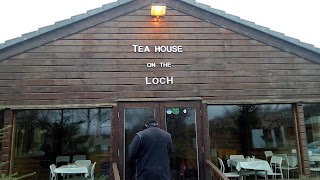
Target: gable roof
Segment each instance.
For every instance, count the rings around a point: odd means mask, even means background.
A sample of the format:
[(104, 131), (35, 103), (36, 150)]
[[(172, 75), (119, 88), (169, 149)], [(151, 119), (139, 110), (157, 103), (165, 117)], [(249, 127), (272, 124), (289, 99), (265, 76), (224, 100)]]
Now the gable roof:
[[(199, 18), (207, 22), (215, 24), (222, 27), (252, 38), (267, 44), (315, 62), (320, 63), (320, 49), (310, 44), (305, 43), (291, 37), (285, 36), (285, 34), (274, 31), (266, 27), (260, 26), (252, 22), (244, 20), (239, 17), (228, 14), (223, 11), (212, 8), (206, 4), (199, 3), (194, 0), (163, 0), (161, 1), (167, 3), (167, 6)], [(6, 42), (0, 45), (0, 60), (2, 60), (39, 46), (49, 42), (77, 32), (96, 24), (85, 24), (84, 21), (97, 15), (117, 9), (127, 4), (126, 10), (123, 10), (119, 13), (108, 13), (111, 15), (109, 19), (120, 16), (151, 4), (154, 0), (119, 0), (117, 1), (102, 6), (102, 7), (90, 10), (85, 13), (73, 16), (68, 19), (56, 22), (55, 24), (40, 28), (36, 31), (31, 32), (24, 34), (20, 37), (5, 41)], [(83, 22), (75, 28), (75, 31), (65, 31), (68, 33), (63, 33), (59, 36), (52, 37), (53, 39), (35, 43), (31, 43), (31, 45), (26, 45), (25, 41), (30, 41), (48, 34), (55, 31), (58, 31), (66, 27), (72, 27), (72, 24)], [(13, 51), (12, 48), (20, 47), (27, 46)], [(102, 20), (93, 21), (97, 24), (102, 22)], [(192, 5), (192, 9), (190, 9), (190, 5)]]

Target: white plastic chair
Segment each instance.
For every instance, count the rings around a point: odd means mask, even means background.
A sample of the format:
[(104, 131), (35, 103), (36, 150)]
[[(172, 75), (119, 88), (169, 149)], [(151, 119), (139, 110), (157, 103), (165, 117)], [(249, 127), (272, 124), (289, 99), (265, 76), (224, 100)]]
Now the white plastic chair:
[(244, 155), (230, 155), (230, 159), (244, 159)]
[(62, 163), (67, 164), (70, 162), (70, 157), (68, 156), (57, 156), (56, 159), (56, 165), (58, 168), (58, 163)]
[(291, 167), (290, 165), (288, 156), (285, 154), (275, 154), (278, 156), (282, 157), (283, 162), (282, 166), (282, 170), (286, 170), (287, 172), (287, 176), (286, 174), (287, 179), (290, 179), (290, 170), (293, 170), (298, 168), (297, 166)]
[(92, 180), (94, 180), (94, 174), (96, 163), (97, 162), (94, 162), (91, 168), (91, 172), (90, 177), (89, 179)]
[(52, 164), (49, 166), (50, 170), (50, 175), (49, 179), (52, 180), (57, 180), (57, 174), (53, 171), (56, 169), (56, 165), (54, 164)]
[[(223, 162), (221, 158), (218, 157), (218, 160), (220, 165), (220, 169), (222, 173), (224, 173), (225, 176), (230, 178), (233, 177), (238, 177), (239, 179), (240, 175), (238, 172), (233, 172), (225, 173), (225, 167)], [(241, 178), (242, 180), (242, 177)]]
[(264, 151), (265, 157), (265, 158), (269, 163), (269, 157), (270, 159), (273, 155), (273, 152), (271, 151)]
[[(70, 161), (70, 157), (68, 156), (57, 156), (56, 159), (56, 167), (57, 167), (62, 164), (68, 164)], [(64, 178), (65, 178), (65, 174), (61, 174)]]
[(275, 156), (272, 156), (270, 161), (270, 165), (272, 172), (267, 172), (267, 173), (264, 171), (258, 171), (257, 174), (258, 175), (266, 178), (266, 176), (272, 176), (273, 179), (276, 179), (277, 176), (281, 176), (282, 180), (284, 178), (283, 176), (282, 167), (281, 169), (282, 161), (282, 157), (277, 156), (273, 155)]
[(310, 166), (310, 171), (318, 176), (320, 171), (320, 167), (316, 165), (320, 163), (320, 155), (309, 155), (309, 158), (310, 164), (313, 163), (315, 164), (312, 166)]
[[(229, 159), (244, 159), (244, 156), (242, 155), (230, 155)], [(234, 170), (232, 166), (230, 166), (232, 171), (233, 170)]]
[(86, 155), (74, 155), (72, 158), (72, 162), (74, 162), (78, 160), (86, 160)]
[(90, 165), (91, 164), (91, 160), (76, 160), (74, 163), (77, 165)]

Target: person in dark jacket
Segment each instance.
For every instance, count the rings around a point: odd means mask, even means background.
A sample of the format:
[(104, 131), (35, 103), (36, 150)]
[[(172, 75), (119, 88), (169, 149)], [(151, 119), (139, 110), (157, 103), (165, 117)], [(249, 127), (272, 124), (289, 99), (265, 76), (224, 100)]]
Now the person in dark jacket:
[(132, 141), (129, 147), (128, 155), (130, 160), (136, 160), (136, 180), (170, 180), (170, 155), (172, 148), (172, 143), (171, 134), (159, 128), (157, 121), (153, 118), (147, 118), (145, 122), (146, 129), (138, 132)]

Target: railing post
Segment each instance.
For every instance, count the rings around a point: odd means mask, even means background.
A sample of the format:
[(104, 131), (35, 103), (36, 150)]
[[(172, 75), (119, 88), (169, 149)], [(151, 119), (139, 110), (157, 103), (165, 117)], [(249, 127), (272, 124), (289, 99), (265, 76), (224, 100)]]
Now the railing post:
[(209, 169), (210, 167), (210, 171), (212, 175), (211, 178), (213, 178), (214, 180), (218, 179), (217, 180), (219, 179), (224, 180), (228, 180), (230, 179), (223, 174), (225, 173), (222, 173), (218, 167), (213, 164), (210, 160), (206, 160), (206, 164)]
[(120, 177), (118, 168), (116, 163), (112, 163), (113, 176), (114, 180), (120, 180)]

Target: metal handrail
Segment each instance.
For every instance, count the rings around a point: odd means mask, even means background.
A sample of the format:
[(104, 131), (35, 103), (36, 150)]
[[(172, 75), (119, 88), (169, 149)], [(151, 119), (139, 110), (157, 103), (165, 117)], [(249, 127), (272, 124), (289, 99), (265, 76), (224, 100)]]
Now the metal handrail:
[(114, 180), (120, 180), (120, 177), (118, 168), (116, 163), (112, 163), (113, 174)]
[(206, 160), (206, 165), (210, 168), (211, 178), (209, 179), (218, 179), (225, 180), (229, 180), (229, 178), (225, 176), (223, 172), (209, 160)]

